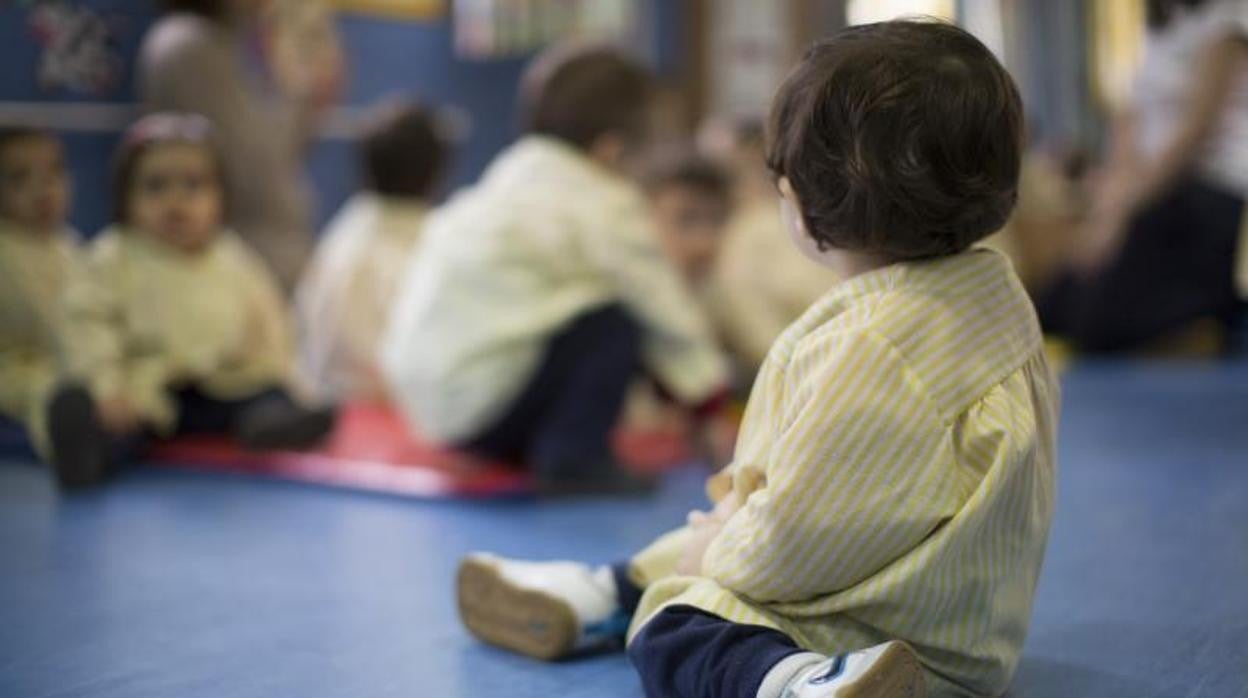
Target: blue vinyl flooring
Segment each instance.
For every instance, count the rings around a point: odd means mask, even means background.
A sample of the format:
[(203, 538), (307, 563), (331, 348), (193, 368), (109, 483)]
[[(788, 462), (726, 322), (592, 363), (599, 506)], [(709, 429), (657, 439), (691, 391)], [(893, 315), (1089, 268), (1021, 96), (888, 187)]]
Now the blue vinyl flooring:
[[(451, 582), (457, 558), (476, 548), (535, 558), (562, 557), (604, 562), (627, 555), (700, 504), (703, 472), (695, 467), (671, 475), (656, 499), (564, 504), (417, 502), (234, 477), (136, 469), (100, 492), (60, 498), (40, 468), (13, 460), (0, 464), (0, 697), (73, 696), (405, 696), (639, 696), (638, 682), (619, 653), (547, 666), (475, 644), (456, 623)], [(1082, 696), (1248, 697), (1248, 365), (1200, 366), (1082, 365), (1066, 377), (1059, 506), (1026, 652), (1010, 694), (1018, 698)]]

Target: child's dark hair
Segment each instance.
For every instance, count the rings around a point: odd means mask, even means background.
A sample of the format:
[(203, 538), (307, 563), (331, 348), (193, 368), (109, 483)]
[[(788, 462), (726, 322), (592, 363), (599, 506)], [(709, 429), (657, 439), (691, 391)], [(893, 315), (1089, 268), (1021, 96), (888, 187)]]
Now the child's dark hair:
[(227, 13), (226, 0), (160, 0), (160, 6), (164, 12), (186, 12), (196, 14), (215, 20), (219, 20), (225, 17)]
[(414, 103), (405, 102), (382, 106), (360, 139), (358, 151), (366, 186), (379, 194), (402, 197), (426, 198), (432, 193), (444, 172), (449, 148), (449, 139), (444, 135), (446, 130), (434, 113)]
[(713, 198), (727, 206), (731, 203), (732, 179), (724, 169), (711, 160), (703, 156), (691, 147), (666, 148), (649, 156), (641, 172), (641, 182), (647, 193), (654, 195), (673, 187), (682, 187)]
[[(202, 147), (211, 154), (218, 179), (223, 180), (224, 173), (213, 138), (213, 128), (209, 120), (197, 114), (172, 112), (152, 113), (138, 120), (128, 128), (114, 157), (112, 175), (112, 201), (115, 220), (121, 223), (129, 223), (129, 196), (132, 182), (143, 155), (154, 147), (177, 143), (191, 144)], [(224, 196), (225, 186), (222, 180), (222, 190)]]
[(881, 254), (897, 259), (913, 259), (958, 253), (1002, 227), (1015, 205), (1024, 131), (1023, 111), (1018, 90), (1006, 70), (980, 41), (956, 26), (932, 20), (901, 20), (852, 27), (811, 47), (781, 87), (773, 104), (769, 126), (768, 163), (776, 177), (787, 177), (798, 199), (806, 228), (821, 250), (836, 248)]
[(564, 141), (581, 149), (589, 149), (602, 135), (617, 134), (632, 142), (644, 139), (652, 89), (652, 78), (644, 67), (617, 49), (602, 45), (568, 44), (549, 49), (534, 59), (521, 80), (520, 95), (521, 124), (525, 132), (550, 136)]
[(27, 139), (42, 139), (57, 140), (56, 136), (49, 130), (37, 127), (17, 126), (19, 127), (0, 127), (0, 155), (10, 144)]
[(1206, 0), (1147, 0), (1146, 5), (1147, 22), (1152, 29), (1164, 29), (1182, 10), (1195, 10), (1205, 4)]

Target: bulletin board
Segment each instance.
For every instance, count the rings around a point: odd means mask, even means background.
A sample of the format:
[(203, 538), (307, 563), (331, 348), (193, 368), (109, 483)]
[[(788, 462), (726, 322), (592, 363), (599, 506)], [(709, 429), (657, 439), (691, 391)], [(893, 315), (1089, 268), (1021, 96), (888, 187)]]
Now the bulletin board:
[(400, 19), (417, 20), (432, 20), (442, 18), (446, 13), (446, 0), (333, 0), (334, 6), (341, 11), (368, 14)]

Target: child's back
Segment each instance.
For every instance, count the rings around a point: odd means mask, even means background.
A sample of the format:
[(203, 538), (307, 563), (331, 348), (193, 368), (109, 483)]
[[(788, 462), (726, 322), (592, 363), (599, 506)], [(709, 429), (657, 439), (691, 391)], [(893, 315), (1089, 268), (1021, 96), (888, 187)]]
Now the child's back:
[[(1046, 364), (1034, 311), (1004, 256), (986, 249), (935, 260), (895, 265), (845, 281), (816, 304), (775, 343), (756, 384), (733, 467), (761, 469), (768, 483), (725, 526), (703, 559), (703, 572), (714, 584), (673, 577), (651, 585), (635, 620), (638, 628), (661, 606), (687, 603), (732, 621), (778, 628), (808, 648), (828, 654), (897, 637), (909, 641), (927, 665), (932, 689), (949, 680), (984, 696), (1003, 690), (1020, 654), (1052, 513), (1058, 388)], [(646, 553), (633, 563), (646, 568)]]
[[(666, 354), (656, 350), (651, 357), (665, 368), (662, 376), (681, 396), (701, 396), (723, 383), (722, 364), (700, 315), (670, 264), (663, 259), (649, 227), (649, 210), (639, 190), (559, 141), (534, 135), (519, 142), (495, 160), (478, 185), (460, 194), (432, 215), (420, 253), (409, 273), (414, 282), (406, 287), (393, 322), (401, 334), (411, 333), (403, 344), (422, 347), (418, 363), (403, 356), (405, 378), (415, 381), (406, 394), (423, 428), (442, 438), (460, 436), (505, 395), (514, 393), (540, 357), (543, 341), (576, 311), (618, 301), (635, 310), (658, 331), (667, 331), (673, 341)], [(427, 382), (454, 381), (454, 385), (427, 389)], [(683, 341), (685, 337), (706, 338), (701, 344)]]
[(311, 387), (323, 399), (385, 401), (389, 396), (377, 360), (380, 344), (409, 257), (423, 233), (430, 198), (445, 168), (447, 143), (434, 114), (412, 103), (384, 108), (359, 144), (359, 159), (365, 174), (365, 189), (348, 200), (330, 222), (296, 293), (302, 374)]

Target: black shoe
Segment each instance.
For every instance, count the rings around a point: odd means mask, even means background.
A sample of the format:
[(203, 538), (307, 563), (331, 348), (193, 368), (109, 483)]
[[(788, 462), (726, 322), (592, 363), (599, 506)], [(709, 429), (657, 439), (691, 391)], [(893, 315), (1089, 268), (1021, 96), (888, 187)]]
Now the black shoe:
[(626, 470), (613, 458), (599, 458), (582, 461), (539, 464), (535, 471), (536, 489), (539, 496), (551, 497), (602, 496), (620, 496), (649, 494), (655, 491), (658, 482), (653, 478), (632, 473)]
[(61, 487), (65, 489), (76, 489), (89, 487), (99, 484), (104, 478), (107, 469), (108, 439), (99, 421), (94, 401), (82, 386), (72, 385), (57, 390), (49, 404), (47, 419), (52, 464)]
[(259, 451), (276, 450), (306, 450), (319, 445), (332, 431), (336, 418), (336, 411), (332, 408), (311, 409), (276, 401), (263, 402), (248, 409), (241, 414), (234, 427), (233, 434), (237, 441), (246, 449)]

